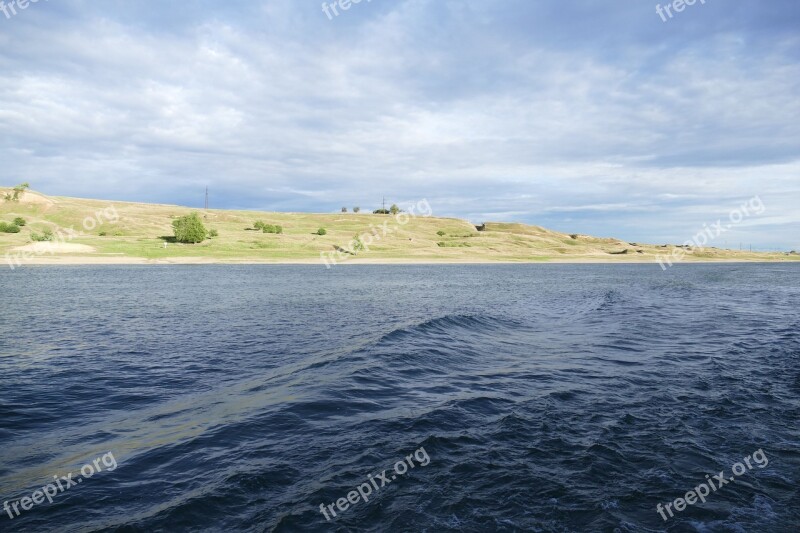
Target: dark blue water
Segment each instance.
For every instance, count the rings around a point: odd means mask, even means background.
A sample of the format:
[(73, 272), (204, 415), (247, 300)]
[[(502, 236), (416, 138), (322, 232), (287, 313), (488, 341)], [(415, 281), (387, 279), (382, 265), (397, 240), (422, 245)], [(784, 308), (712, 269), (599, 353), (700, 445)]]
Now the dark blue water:
[[(95, 474), (12, 518), (0, 514), (0, 530), (7, 531), (643, 531), (798, 531), (800, 522), (800, 265), (730, 265), (679, 265), (664, 272), (655, 265), (380, 266), (305, 266), (34, 267), (0, 271), (0, 498), (12, 503), (102, 457)], [(655, 511), (722, 471), (730, 478), (732, 466), (760, 449), (769, 463), (762, 467), (751, 458), (749, 471), (666, 521)], [(341, 512), (334, 503), (410, 455), (414, 468)], [(337, 517), (327, 521), (319, 505), (333, 504)]]

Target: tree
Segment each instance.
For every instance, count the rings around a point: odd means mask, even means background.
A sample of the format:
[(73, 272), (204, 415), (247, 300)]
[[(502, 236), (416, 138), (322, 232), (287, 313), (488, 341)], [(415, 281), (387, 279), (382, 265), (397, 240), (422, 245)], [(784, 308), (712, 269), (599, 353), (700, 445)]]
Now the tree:
[(446, 234), (443, 230), (439, 230), (438, 232), (437, 230), (437, 235), (441, 237), (445, 236)]
[(202, 222), (201, 218), (197, 212), (192, 213), (179, 218), (173, 221), (173, 225), (175, 237), (178, 242), (192, 244), (202, 242), (207, 237), (207, 231)]
[(323, 236), (327, 234), (327, 232), (325, 228), (319, 228), (316, 235)]
[(14, 187), (12, 192), (6, 193), (5, 198), (6, 201), (18, 202), (21, 196), (25, 191), (25, 190), (29, 189), (29, 184), (26, 182), (21, 184)]
[(360, 211), (360, 207), (356, 206), (357, 207), (353, 207), (353, 212), (355, 213), (359, 213)]
[(342, 213), (347, 213), (348, 210), (347, 207), (342, 207), (341, 210)]
[(396, 204), (392, 204), (392, 205), (389, 210), (390, 214), (395, 215), (399, 214), (401, 211), (401, 210)]
[(373, 211), (373, 214), (382, 214), (386, 215), (390, 214), (390, 211), (386, 209), (380, 208), (382, 209), (377, 209)]

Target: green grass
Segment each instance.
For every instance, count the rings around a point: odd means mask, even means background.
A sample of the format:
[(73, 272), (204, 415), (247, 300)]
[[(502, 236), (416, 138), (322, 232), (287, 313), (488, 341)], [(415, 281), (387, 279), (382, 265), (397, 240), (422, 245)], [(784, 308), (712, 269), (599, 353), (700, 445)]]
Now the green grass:
[[(535, 226), (512, 223), (487, 223), (486, 232), (477, 232), (474, 225), (459, 219), (431, 217), (410, 218), (407, 224), (399, 225), (393, 216), (371, 214), (365, 210), (358, 214), (277, 213), (222, 210), (204, 210), (170, 205), (144, 204), (43, 196), (31, 192), (20, 203), (0, 202), (0, 220), (26, 219), (27, 225), (17, 234), (0, 234), (0, 255), (31, 242), (31, 235), (49, 229), (56, 232), (71, 227), (81, 232), (85, 220), (94, 218), (95, 226), (68, 243), (90, 246), (95, 252), (82, 256), (125, 258), (156, 261), (272, 262), (289, 261), (320, 261), (320, 254), (334, 252), (336, 246), (347, 248), (355, 235), (361, 235), (370, 247), (346, 262), (377, 261), (482, 262), (487, 261), (522, 262), (541, 262), (562, 260), (615, 262), (630, 261), (654, 261), (656, 256), (670, 249), (644, 244), (634, 247), (645, 252), (614, 256), (609, 253), (631, 246), (616, 239), (582, 236), (576, 240), (567, 235)], [(164, 249), (165, 238), (173, 237), (172, 220), (195, 211), (200, 213), (204, 226), (217, 230), (219, 236), (194, 245), (169, 242)], [(800, 260), (800, 255), (766, 254), (708, 249), (687, 254), (685, 260)], [(283, 227), (282, 235), (251, 230), (257, 219)], [(112, 207), (118, 218), (115, 222), (97, 215)], [(367, 241), (374, 228), (378, 234), (370, 245)], [(382, 229), (386, 221), (392, 233), (384, 236)], [(319, 228), (325, 228), (325, 235), (319, 235)], [(63, 256), (77, 255), (66, 251)], [(436, 235), (443, 230), (447, 236)]]

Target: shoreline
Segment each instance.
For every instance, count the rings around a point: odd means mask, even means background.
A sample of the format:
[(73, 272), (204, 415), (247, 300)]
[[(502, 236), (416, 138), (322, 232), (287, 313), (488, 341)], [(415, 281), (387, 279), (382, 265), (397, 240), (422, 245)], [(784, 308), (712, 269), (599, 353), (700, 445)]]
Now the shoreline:
[[(315, 265), (326, 267), (325, 263), (318, 259), (238, 260), (223, 260), (201, 257), (195, 257), (160, 259), (152, 259), (132, 257), (87, 257), (42, 257), (27, 259), (13, 266), (6, 260), (3, 265), (14, 270), (30, 266), (166, 266), (193, 265), (291, 265), (302, 266)], [(614, 265), (651, 264), (661, 267), (657, 260), (607, 260), (603, 258), (556, 259), (531, 261), (521, 260), (493, 260), (427, 259), (399, 258), (395, 259), (379, 258), (371, 259), (365, 258), (345, 261), (328, 266), (327, 270), (339, 266), (371, 266), (412, 265), (506, 265), (517, 264), (521, 265), (544, 264), (581, 264)], [(748, 260), (727, 258), (712, 260), (690, 260), (675, 262), (673, 266), (685, 264), (730, 264), (734, 263), (749, 264), (757, 263), (766, 264), (783, 264), (800, 263), (800, 259), (762, 259)]]

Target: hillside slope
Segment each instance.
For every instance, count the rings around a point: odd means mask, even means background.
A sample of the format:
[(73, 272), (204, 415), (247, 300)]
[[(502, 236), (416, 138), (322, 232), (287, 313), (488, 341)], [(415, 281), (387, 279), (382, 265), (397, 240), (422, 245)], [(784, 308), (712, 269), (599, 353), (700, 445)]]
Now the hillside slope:
[[(487, 223), (484, 232), (464, 220), (421, 216), (398, 219), (389, 215), (281, 213), (194, 209), (171, 205), (147, 204), (47, 196), (27, 191), (18, 202), (0, 201), (0, 221), (10, 223), (15, 217), (23, 217), (28, 223), (16, 234), (0, 233), (0, 253), (5, 261), (19, 264), (48, 263), (210, 263), (275, 262), (322, 263), (321, 255), (328, 264), (383, 262), (536, 262), (561, 261), (590, 262), (654, 262), (657, 256), (674, 251), (676, 247), (627, 243), (615, 239), (563, 234), (535, 226), (509, 223)], [(173, 218), (195, 211), (200, 213), (207, 228), (217, 230), (219, 236), (193, 246), (171, 242)], [(701, 250), (685, 250), (685, 261), (710, 260), (747, 261), (799, 260), (800, 256), (780, 253), (754, 253), (705, 248)], [(267, 234), (251, 229), (256, 220), (283, 226), (284, 234)], [(370, 248), (355, 255), (335, 250), (351, 249), (350, 243), (356, 234), (362, 235)], [(32, 242), (32, 235), (41, 233), (48, 228), (56, 234), (55, 243)], [(315, 233), (323, 227), (328, 233), (322, 237)]]

